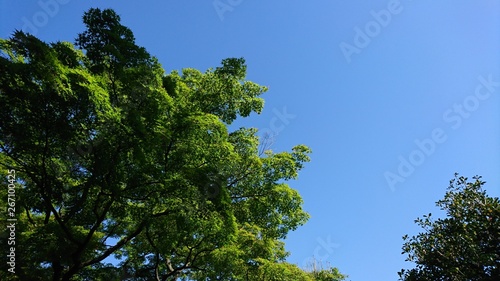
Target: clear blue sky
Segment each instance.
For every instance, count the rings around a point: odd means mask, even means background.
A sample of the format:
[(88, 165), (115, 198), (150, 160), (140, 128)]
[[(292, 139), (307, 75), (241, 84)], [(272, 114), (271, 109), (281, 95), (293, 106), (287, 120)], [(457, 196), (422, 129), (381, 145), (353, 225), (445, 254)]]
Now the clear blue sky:
[(410, 265), (401, 254), (402, 235), (418, 233), (413, 219), (423, 214), (436, 211), (433, 203), (442, 197), (455, 171), (467, 176), (482, 175), (489, 195), (500, 196), (500, 2), (492, 0), (477, 1), (383, 0), (361, 1), (255, 1), (243, 0), (189, 1), (102, 1), (52, 0), (30, 1), (0, 0), (0, 37), (6, 38), (16, 29), (24, 29), (47, 41), (73, 41), (77, 33), (83, 31), (82, 14), (90, 7), (113, 8), (121, 15), (123, 23), (134, 31), (138, 43), (158, 58), (167, 71), (191, 67), (202, 70), (219, 65), (222, 58), (244, 56), (248, 65), (248, 79), (271, 88), (264, 96), (266, 103), (264, 112), (241, 121), (237, 125), (250, 126), (277, 133), (273, 147), (275, 151), (289, 150), (295, 144), (304, 143), (313, 149), (312, 160), (291, 185), (299, 190), (305, 201), (305, 209), (313, 216), (307, 224), (290, 234), (286, 242), (291, 255), (288, 261), (302, 265), (313, 256), (338, 267), (356, 281), (381, 280), (397, 280), (397, 271)]

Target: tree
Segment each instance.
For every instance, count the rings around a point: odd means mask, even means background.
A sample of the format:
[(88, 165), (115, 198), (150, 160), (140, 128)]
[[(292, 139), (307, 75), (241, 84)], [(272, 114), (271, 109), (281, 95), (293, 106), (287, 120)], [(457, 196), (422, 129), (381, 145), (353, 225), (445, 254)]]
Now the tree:
[(306, 271), (312, 280), (317, 281), (338, 281), (345, 280), (348, 276), (340, 273), (338, 269), (330, 266), (328, 264), (325, 266), (322, 261), (314, 259), (306, 267)]
[[(253, 280), (278, 268), (299, 272), (298, 268), (285, 262), (287, 254), (281, 241), (288, 233), (307, 221), (308, 215), (302, 208), (302, 198), (286, 182), (295, 178), (309, 159), (310, 148), (299, 144), (289, 152), (275, 153), (269, 150), (259, 153), (259, 140), (256, 129), (244, 127), (230, 132), (228, 126), (237, 118), (261, 112), (264, 103), (260, 95), (268, 89), (245, 79), (246, 66), (243, 58), (224, 59), (220, 67), (202, 72), (189, 68), (166, 74), (156, 58), (135, 44), (133, 33), (120, 23), (120, 17), (112, 10), (90, 9), (83, 18), (87, 30), (77, 36), (76, 47), (68, 42), (46, 43), (29, 34), (17, 30), (10, 39), (0, 39), (0, 163), (3, 173), (10, 169), (16, 170), (16, 275), (9, 274), (3, 262), (1, 279), (18, 280), (194, 280)], [(115, 265), (107, 261), (109, 257), (116, 257)]]
[(402, 249), (408, 256), (407, 261), (416, 262), (416, 268), (399, 272), (400, 280), (455, 280), (459, 281), (466, 280), (488, 281), (498, 280), (500, 273), (500, 203), (498, 198), (489, 197), (482, 188), (485, 182), (481, 181), (481, 177), (474, 177), (472, 182), (468, 182), (466, 178), (455, 175), (444, 198), (436, 203), (441, 209), (446, 211), (447, 218), (433, 220), (430, 213), (414, 221), (426, 231), (410, 238), (406, 234), (403, 238), (405, 242)]

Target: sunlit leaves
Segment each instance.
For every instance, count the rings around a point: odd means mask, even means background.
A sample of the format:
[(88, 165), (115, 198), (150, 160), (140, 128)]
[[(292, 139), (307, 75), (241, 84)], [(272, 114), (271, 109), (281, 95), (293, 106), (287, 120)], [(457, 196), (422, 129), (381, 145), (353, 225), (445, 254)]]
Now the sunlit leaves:
[[(310, 149), (302, 144), (287, 152), (260, 151), (256, 128), (242, 128), (230, 132), (228, 125), (238, 118), (262, 112), (264, 101), (260, 96), (268, 89), (246, 79), (246, 65), (243, 58), (229, 58), (222, 61), (221, 66), (203, 72), (188, 68), (166, 74), (157, 59), (135, 44), (133, 33), (120, 23), (120, 17), (112, 10), (90, 9), (83, 17), (86, 30), (79, 34), (75, 46), (68, 42), (46, 43), (31, 35), (16, 31), (10, 39), (0, 41), (0, 110), (0, 163), (3, 168), (15, 168), (19, 176), (19, 233), (22, 280), (155, 280), (175, 280), (182, 277), (198, 280), (242, 280), (251, 275), (254, 281), (270, 275), (277, 280), (309, 280), (310, 275), (283, 261), (287, 254), (280, 239), (307, 221), (308, 215), (303, 209), (301, 196), (286, 181), (298, 178), (298, 173), (309, 160)], [(118, 259), (114, 265), (104, 262), (113, 255)]]

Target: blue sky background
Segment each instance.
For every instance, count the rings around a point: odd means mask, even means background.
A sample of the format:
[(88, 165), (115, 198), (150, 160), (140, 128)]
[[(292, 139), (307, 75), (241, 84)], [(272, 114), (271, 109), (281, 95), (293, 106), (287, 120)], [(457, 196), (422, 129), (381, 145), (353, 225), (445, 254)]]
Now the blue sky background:
[[(483, 175), (490, 196), (500, 196), (500, 2), (491, 0), (471, 1), (389, 0), (355, 1), (261, 1), (239, 0), (191, 1), (105, 1), (46, 0), (32, 1), (0, 0), (0, 38), (7, 38), (16, 29), (23, 29), (46, 41), (72, 41), (84, 28), (80, 17), (90, 7), (113, 8), (121, 15), (123, 24), (131, 28), (139, 45), (146, 47), (151, 54), (157, 56), (167, 71), (189, 67), (205, 70), (217, 66), (224, 57), (244, 57), (248, 65), (248, 79), (269, 87), (264, 112), (237, 122), (236, 126), (250, 126), (277, 133), (272, 149), (276, 151), (289, 150), (293, 145), (303, 143), (313, 148), (312, 160), (291, 185), (299, 190), (305, 201), (304, 208), (313, 216), (307, 224), (290, 234), (286, 242), (291, 255), (289, 261), (303, 266), (314, 256), (350, 275), (350, 280), (397, 280), (397, 271), (410, 265), (401, 254), (402, 235), (418, 233), (414, 218), (435, 211), (434, 202), (442, 198), (455, 171), (465, 176)], [(426, 153), (414, 142), (432, 138), (435, 130), (442, 133), (437, 144)], [(415, 163), (412, 174), (397, 172), (402, 160)], [(390, 185), (384, 175), (388, 171), (405, 181)], [(479, 77), (494, 81), (491, 94), (480, 82)], [(357, 48), (355, 53), (345, 56), (340, 45)], [(377, 23), (374, 15), (388, 14), (381, 23)], [(463, 105), (461, 116), (456, 105)], [(474, 95), (478, 86), (480, 99)]]

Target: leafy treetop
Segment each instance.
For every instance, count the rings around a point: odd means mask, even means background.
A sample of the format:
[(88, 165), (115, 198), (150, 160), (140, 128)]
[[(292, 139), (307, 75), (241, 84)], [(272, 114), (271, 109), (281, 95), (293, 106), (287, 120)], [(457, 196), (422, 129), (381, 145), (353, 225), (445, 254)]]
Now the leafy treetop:
[[(180, 278), (192, 280), (340, 280), (345, 277), (338, 274), (332, 279), (319, 279), (284, 261), (287, 254), (281, 241), (288, 233), (306, 222), (308, 215), (303, 209), (301, 196), (284, 182), (297, 178), (299, 171), (309, 159), (310, 148), (300, 144), (288, 152), (260, 154), (256, 128), (243, 128), (229, 132), (228, 125), (237, 118), (261, 112), (264, 103), (260, 95), (268, 89), (245, 79), (246, 66), (243, 58), (224, 59), (220, 67), (202, 72), (189, 68), (166, 74), (157, 59), (135, 44), (133, 33), (120, 23), (120, 17), (112, 10), (91, 9), (82, 17), (87, 29), (76, 39), (76, 47), (68, 42), (46, 43), (31, 35), (16, 31), (10, 39), (0, 39), (0, 163), (2, 170), (15, 169), (17, 173), (17, 197), (16, 254), (16, 274), (9, 280), (176, 280)], [(2, 263), (0, 277), (6, 278), (6, 264)], [(118, 263), (106, 262), (114, 256)]]

